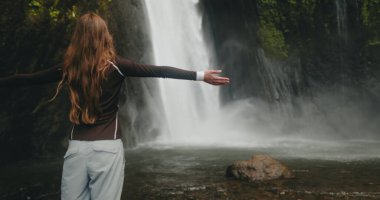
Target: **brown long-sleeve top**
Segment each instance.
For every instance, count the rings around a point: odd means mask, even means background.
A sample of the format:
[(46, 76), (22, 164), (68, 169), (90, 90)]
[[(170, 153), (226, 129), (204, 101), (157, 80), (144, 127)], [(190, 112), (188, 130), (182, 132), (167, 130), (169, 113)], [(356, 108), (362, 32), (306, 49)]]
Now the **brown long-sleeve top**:
[[(118, 102), (121, 88), (124, 78), (128, 76), (137, 77), (156, 77), (180, 79), (191, 80), (197, 80), (197, 72), (185, 70), (177, 68), (165, 66), (159, 66), (139, 64), (127, 59), (117, 58), (114, 63), (110, 62), (111, 69), (106, 80), (101, 83), (102, 93), (100, 97), (100, 106), (101, 112), (94, 124), (87, 124), (73, 125), (69, 138), (73, 140), (84, 140), (88, 141), (99, 140), (108, 140), (121, 138), (121, 132), (119, 128), (117, 115), (118, 109)], [(62, 64), (59, 64), (51, 68), (38, 72), (30, 74), (20, 74), (0, 79), (0, 86), (14, 86), (38, 84), (57, 82), (62, 79)]]

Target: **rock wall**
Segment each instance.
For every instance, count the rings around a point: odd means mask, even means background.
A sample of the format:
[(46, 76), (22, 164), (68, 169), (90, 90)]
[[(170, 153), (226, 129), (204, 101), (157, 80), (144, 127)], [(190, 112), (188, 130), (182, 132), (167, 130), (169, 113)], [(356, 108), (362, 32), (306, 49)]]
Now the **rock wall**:
[[(375, 53), (379, 51), (380, 43), (378, 34), (379, 30), (380, 16), (376, 11), (380, 6), (379, 1), (355, 1), (337, 0), (333, 1), (317, 0), (308, 0), (304, 1), (296, 0), (277, 1), (267, 0), (252, 0), (248, 1), (242, 0), (231, 1), (227, 0), (202, 0), (203, 10), (206, 16), (207, 27), (210, 27), (213, 42), (215, 46), (219, 63), (232, 78), (231, 87), (223, 90), (223, 100), (228, 101), (249, 97), (260, 97), (273, 102), (273, 93), (266, 92), (267, 74), (263, 73), (262, 57), (277, 63), (281, 71), (294, 70), (294, 65), (299, 65), (299, 70), (300, 81), (296, 89), (292, 89), (292, 95), (312, 95), (317, 93), (321, 90), (327, 90), (331, 88), (341, 93), (346, 99), (351, 97), (350, 89), (354, 89), (359, 98), (380, 98), (379, 85), (375, 83), (380, 79), (379, 67), (380, 63)], [(296, 83), (292, 83), (294, 88)]]
[(290, 132), (303, 131), (309, 131), (310, 127), (304, 127), (304, 124), (312, 124), (318, 132), (344, 138), (363, 138), (375, 136), (379, 138), (380, 107), (377, 103), (380, 99), (379, 81), (380, 77), (380, 61), (377, 55), (380, 49), (380, 42), (379, 31), (380, 15), (377, 11), (380, 7), (380, 1), (318, 0), (287, 0), (283, 1), (267, 0), (201, 0), (202, 10), (205, 16), (205, 26), (211, 34), (217, 57), (217, 62), (231, 79), (230, 86), (221, 88), (221, 99), (226, 104), (237, 100), (246, 99), (268, 102), (272, 110), (286, 114), (275, 116), (279, 118), (286, 118), (289, 122), (284, 122), (299, 130), (290, 129)]

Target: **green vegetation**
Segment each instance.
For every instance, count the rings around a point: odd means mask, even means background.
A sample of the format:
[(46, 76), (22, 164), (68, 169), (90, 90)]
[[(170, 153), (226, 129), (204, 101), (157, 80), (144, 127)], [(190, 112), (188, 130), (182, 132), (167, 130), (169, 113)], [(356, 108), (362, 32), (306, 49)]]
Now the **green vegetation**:
[[(313, 40), (312, 35), (318, 32), (322, 32), (320, 37), (328, 37), (326, 39), (337, 40), (333, 38), (336, 34), (336, 5), (335, 1), (309, 0), (287, 0), (283, 1), (267, 0), (257, 0), (259, 22), (258, 37), (262, 47), (269, 56), (279, 59), (285, 59), (293, 52), (299, 52), (307, 48), (306, 43)], [(359, 9), (356, 18), (361, 19), (364, 30), (360, 30), (366, 35), (366, 45), (371, 46), (380, 44), (380, 0), (364, 0), (356, 3)], [(349, 6), (355, 6), (354, 3), (345, 3)], [(347, 8), (347, 12), (352, 12), (352, 8)], [(323, 26), (316, 27), (319, 23)], [(348, 27), (352, 24), (347, 24)], [(299, 42), (300, 39), (304, 41)], [(344, 3), (345, 1), (340, 2)]]
[[(0, 19), (0, 25), (2, 28), (0, 31), (0, 66), (5, 66), (0, 69), (0, 73), (4, 74), (15, 73), (15, 69), (21, 72), (34, 71), (40, 68), (44, 68), (62, 59), (63, 53), (69, 41), (71, 33), (75, 20), (85, 12), (92, 11), (99, 13), (107, 18), (109, 7), (111, 0), (82, 1), (45, 0), (16, 1), (4, 0), (0, 8), (3, 16)], [(23, 57), (23, 60), (18, 59), (19, 55)]]
[(269, 56), (282, 60), (288, 58), (291, 50), (294, 51), (294, 46), (299, 44), (294, 40), (299, 40), (304, 33), (302, 31), (304, 21), (308, 21), (312, 25), (314, 21), (313, 15), (315, 10), (315, 1), (311, 0), (290, 0), (286, 1), (264, 0), (258, 0), (258, 9), (259, 25), (258, 36), (263, 48)]
[(108, 11), (108, 7), (112, 0), (102, 0), (94, 1), (90, 3), (86, 3), (81, 1), (75, 1), (49, 0), (32, 0), (28, 3), (27, 12), (27, 19), (37, 22), (45, 18), (54, 23), (61, 23), (68, 20), (71, 21), (75, 19), (83, 13), (87, 11), (87, 10), (91, 10), (98, 13), (104, 13)]
[[(80, 1), (68, 0), (32, 0), (24, 1), (2, 0), (0, 7), (1, 14), (0, 21), (0, 71), (1, 77), (18, 73), (29, 73), (48, 68), (62, 61), (63, 56), (71, 36), (72, 29), (76, 19), (84, 13), (90, 11), (99, 13), (107, 18), (110, 4), (109, 0)], [(35, 157), (61, 154), (64, 149), (61, 142), (66, 136), (66, 130), (68, 126), (67, 114), (68, 102), (63, 94), (52, 103), (45, 106), (38, 111), (33, 113), (37, 105), (50, 97), (56, 86), (55, 84), (45, 86), (25, 87), (8, 89), (1, 88), (8, 96), (0, 101), (0, 124), (2, 124), (0, 145), (3, 149), (0, 161), (9, 160), (15, 160)], [(11, 116), (10, 113), (19, 113)], [(18, 125), (21, 120), (23, 125)]]
[(362, 16), (362, 20), (368, 32), (368, 40), (367, 45), (371, 46), (374, 45), (380, 45), (380, 0), (363, 0), (362, 9), (361, 8)]
[(275, 56), (278, 58), (287, 58), (288, 56), (288, 48), (285, 42), (285, 39), (283, 33), (276, 28), (273, 23), (261, 23), (262, 27), (260, 29), (258, 34), (262, 42), (263, 47), (265, 51), (271, 55)]
[(281, 27), (279, 26), (285, 19), (284, 15), (277, 9), (279, 4), (274, 0), (259, 0), (259, 17), (260, 27), (258, 33), (258, 35), (262, 44), (263, 49), (270, 55), (282, 59), (288, 58), (288, 47), (285, 40), (284, 34), (281, 30)]

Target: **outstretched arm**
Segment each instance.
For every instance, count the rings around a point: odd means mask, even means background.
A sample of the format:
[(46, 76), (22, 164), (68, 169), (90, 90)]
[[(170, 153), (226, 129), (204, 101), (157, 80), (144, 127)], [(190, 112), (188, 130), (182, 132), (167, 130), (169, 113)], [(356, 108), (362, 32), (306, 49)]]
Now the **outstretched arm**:
[(48, 69), (33, 73), (27, 74), (18, 74), (3, 78), (0, 78), (0, 87), (10, 87), (19, 86), (32, 85), (49, 83), (54, 82), (61, 80), (62, 76), (62, 63)]
[(210, 84), (217, 85), (224, 85), (229, 83), (229, 78), (223, 77), (216, 75), (222, 72), (220, 70), (216, 70), (198, 71), (198, 72), (181, 69), (173, 67), (165, 66), (159, 66), (139, 64), (129, 60), (121, 58), (117, 58), (116, 63), (117, 67), (119, 67), (121, 71), (125, 76), (146, 77), (156, 77), (169, 78), (191, 80), (195, 80), (204, 81)]

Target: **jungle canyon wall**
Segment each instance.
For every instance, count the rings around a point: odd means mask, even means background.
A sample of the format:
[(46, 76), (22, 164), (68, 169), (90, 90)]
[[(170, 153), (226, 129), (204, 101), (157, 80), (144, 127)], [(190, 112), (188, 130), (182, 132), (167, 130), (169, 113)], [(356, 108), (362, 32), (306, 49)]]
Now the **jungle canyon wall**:
[[(378, 49), (378, 29), (375, 24), (379, 23), (376, 11), (379, 3), (375, 1), (338, 0), (332, 1), (272, 1), (268, 0), (246, 1), (233, 1), (223, 0), (219, 1), (203, 0), (204, 6), (204, 11), (207, 15), (215, 41), (216, 51), (218, 52), (220, 64), (227, 66), (235, 64), (237, 73), (241, 73), (239, 66), (255, 65), (252, 67), (260, 67), (258, 56), (263, 48), (266, 57), (273, 61), (286, 62), (298, 59), (301, 65), (307, 88), (316, 88), (325, 86), (342, 85), (367, 90), (373, 88), (365, 86), (367, 79), (378, 75), (377, 67), (379, 63), (375, 55)], [(259, 95), (265, 93), (258, 88), (265, 88), (259, 85), (250, 95)], [(235, 94), (243, 97), (246, 92), (242, 94), (235, 90)], [(226, 90), (226, 98), (233, 98), (234, 95), (228, 95)], [(257, 74), (257, 69), (252, 72), (244, 74)], [(233, 86), (238, 89), (243, 86)], [(379, 91), (372, 91), (376, 95)], [(234, 71), (231, 76), (235, 76)], [(260, 85), (261, 81), (256, 83)]]
[[(210, 27), (219, 64), (231, 78), (231, 85), (222, 89), (222, 101), (227, 105), (232, 102), (243, 99), (250, 99), (259, 106), (263, 106), (259, 103), (262, 99), (271, 104), (269, 109), (257, 114), (266, 114), (267, 111), (276, 113), (272, 121), (268, 125), (282, 123), (291, 130), (284, 128), (280, 132), (305, 132), (305, 129), (314, 129), (329, 137), (344, 138), (378, 138), (379, 122), (379, 67), (380, 63), (377, 54), (380, 50), (379, 35), (379, 16), (376, 12), (379, 8), (379, 1), (355, 0), (296, 0), (278, 1), (270, 0), (234, 1), (222, 0), (218, 1), (210, 0), (203, 0), (203, 11), (208, 17), (205, 27)], [(318, 138), (326, 137), (322, 135)]]

